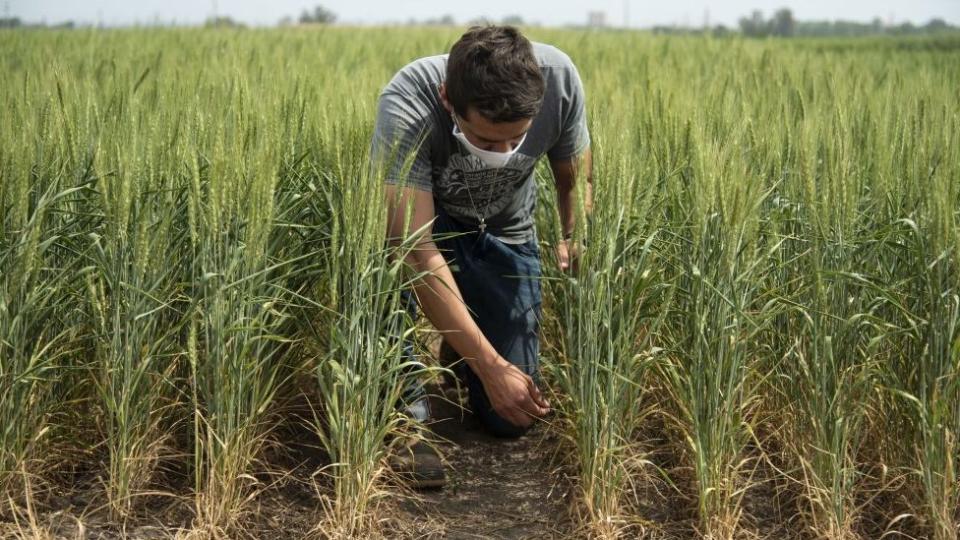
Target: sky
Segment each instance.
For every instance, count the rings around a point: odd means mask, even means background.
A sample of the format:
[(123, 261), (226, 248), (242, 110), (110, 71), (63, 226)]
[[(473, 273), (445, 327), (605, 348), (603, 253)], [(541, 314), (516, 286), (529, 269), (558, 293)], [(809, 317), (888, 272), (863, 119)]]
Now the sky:
[(672, 0), (668, 2), (648, 0), (599, 0), (583, 1), (545, 0), (488, 0), (473, 2), (452, 2), (448, 0), (321, 0), (112, 0), (0, 0), (3, 16), (17, 17), (26, 22), (44, 22), (53, 24), (69, 20), (81, 23), (114, 25), (164, 23), (197, 24), (214, 13), (227, 16), (250, 25), (273, 25), (285, 16), (296, 18), (303, 10), (321, 4), (337, 14), (339, 22), (359, 24), (403, 23), (412, 18), (420, 20), (451, 14), (460, 25), (479, 17), (498, 20), (507, 15), (520, 15), (525, 21), (554, 26), (585, 23), (589, 11), (604, 11), (608, 25), (642, 28), (656, 25), (703, 26), (705, 22), (735, 26), (739, 18), (759, 9), (768, 16), (781, 7), (789, 7), (799, 20), (854, 20), (866, 22), (878, 16), (885, 22), (923, 24), (937, 16), (954, 25), (960, 25), (960, 0)]

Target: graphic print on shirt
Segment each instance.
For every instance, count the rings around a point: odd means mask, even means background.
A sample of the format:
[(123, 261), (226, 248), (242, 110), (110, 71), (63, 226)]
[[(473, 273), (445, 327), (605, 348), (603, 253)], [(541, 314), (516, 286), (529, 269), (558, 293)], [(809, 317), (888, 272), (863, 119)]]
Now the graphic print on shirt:
[(436, 181), (434, 187), (438, 197), (447, 211), (455, 215), (477, 220), (481, 217), (488, 219), (502, 211), (511, 201), (511, 197), (524, 183), (530, 175), (536, 163), (536, 158), (517, 152), (504, 168), (487, 168), (477, 157), (471, 155), (451, 154), (446, 167)]

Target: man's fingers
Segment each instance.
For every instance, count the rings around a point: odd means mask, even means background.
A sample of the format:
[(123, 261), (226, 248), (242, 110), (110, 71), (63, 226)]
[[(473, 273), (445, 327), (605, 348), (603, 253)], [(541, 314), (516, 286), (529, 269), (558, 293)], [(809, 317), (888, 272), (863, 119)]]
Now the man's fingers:
[(508, 373), (508, 382), (512, 387), (501, 388), (493, 386), (490, 400), (494, 411), (504, 420), (518, 427), (529, 427), (537, 417), (541, 417), (550, 412), (549, 404), (543, 396), (531, 376), (524, 373), (515, 366), (510, 366)]
[(557, 247), (557, 257), (560, 269), (565, 270), (569, 267), (570, 261), (570, 254), (565, 243), (561, 242)]
[(528, 383), (528, 387), (530, 388), (530, 393), (536, 405), (537, 405), (543, 409), (547, 409), (541, 415), (549, 411), (550, 406), (548, 401), (544, 398), (540, 390), (536, 384), (531, 378)]
[(550, 404), (547, 400), (538, 390), (536, 395), (535, 400), (538, 405), (546, 410), (545, 414), (550, 410)]
[(546, 415), (549, 409), (541, 405), (531, 392), (522, 408), (523, 412), (529, 415), (539, 417)]

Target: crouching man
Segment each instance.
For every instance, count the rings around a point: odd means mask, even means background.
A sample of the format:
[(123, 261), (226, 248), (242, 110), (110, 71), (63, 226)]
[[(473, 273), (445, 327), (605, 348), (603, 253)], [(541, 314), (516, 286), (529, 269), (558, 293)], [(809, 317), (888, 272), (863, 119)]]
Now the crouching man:
[[(415, 271), (431, 273), (414, 284), (413, 291), (422, 312), (444, 336), (444, 349), (463, 359), (461, 376), (468, 390), (470, 408), (488, 430), (499, 437), (519, 437), (551, 408), (538, 387), (538, 335), (541, 301), (539, 249), (534, 219), (536, 196), (535, 165), (545, 153), (553, 173), (564, 237), (555, 241), (561, 268), (574, 263), (575, 250), (567, 244), (574, 226), (574, 189), (579, 170), (586, 178), (589, 198), (590, 142), (585, 114), (585, 96), (577, 70), (568, 56), (553, 46), (528, 41), (517, 29), (507, 26), (472, 27), (452, 46), (450, 53), (417, 59), (401, 69), (380, 94), (371, 149), (374, 161), (385, 174), (389, 237), (399, 240), (417, 232), (419, 245), (407, 258)], [(430, 446), (420, 443), (413, 445), (405, 466), (415, 487), (442, 486), (446, 477), (439, 457)], [(406, 410), (419, 421), (430, 420), (430, 410), (422, 384), (415, 384), (406, 397)], [(412, 216), (406, 220), (406, 208), (412, 208)]]

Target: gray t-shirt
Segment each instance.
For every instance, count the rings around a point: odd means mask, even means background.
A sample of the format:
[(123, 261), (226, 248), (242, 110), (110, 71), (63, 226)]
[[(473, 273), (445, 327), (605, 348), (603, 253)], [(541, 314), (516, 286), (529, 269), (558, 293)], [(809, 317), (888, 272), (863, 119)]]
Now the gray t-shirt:
[(395, 184), (403, 181), (406, 186), (431, 192), (435, 201), (453, 218), (472, 227), (479, 224), (479, 216), (483, 216), (489, 232), (508, 243), (523, 243), (534, 237), (534, 208), (536, 200), (535, 164), (545, 152), (551, 160), (573, 157), (586, 149), (590, 142), (586, 121), (584, 92), (576, 67), (565, 53), (550, 45), (533, 42), (533, 48), (546, 83), (542, 106), (520, 148), (503, 169), (487, 168), (461, 145), (452, 134), (453, 120), (440, 101), (439, 84), (444, 81), (448, 54), (432, 56), (415, 60), (401, 69), (380, 94), (370, 154), (375, 166), (384, 160), (382, 172), (387, 183)]

